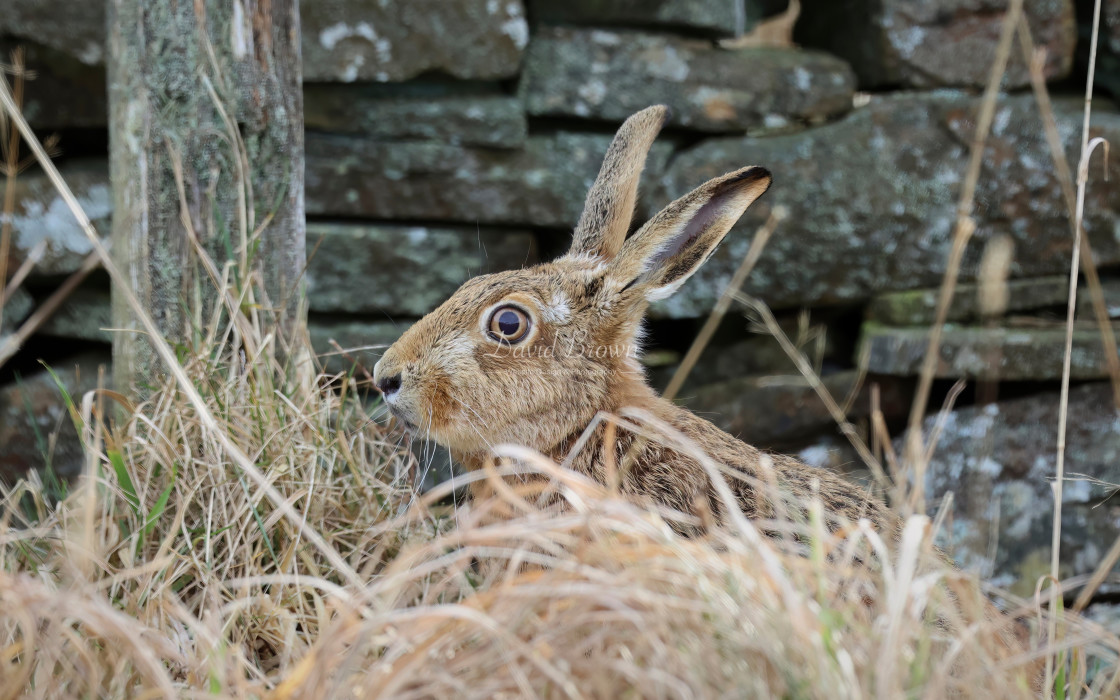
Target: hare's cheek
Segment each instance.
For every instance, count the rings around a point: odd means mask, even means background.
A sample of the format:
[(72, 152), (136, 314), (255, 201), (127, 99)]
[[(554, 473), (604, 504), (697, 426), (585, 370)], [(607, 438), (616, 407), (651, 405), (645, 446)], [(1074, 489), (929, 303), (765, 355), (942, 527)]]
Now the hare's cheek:
[(462, 392), (455, 387), (450, 377), (441, 371), (436, 370), (431, 372), (424, 380), (423, 400), (426, 405), (426, 411), (430, 417), (433, 428), (446, 425), (454, 421), (463, 401)]

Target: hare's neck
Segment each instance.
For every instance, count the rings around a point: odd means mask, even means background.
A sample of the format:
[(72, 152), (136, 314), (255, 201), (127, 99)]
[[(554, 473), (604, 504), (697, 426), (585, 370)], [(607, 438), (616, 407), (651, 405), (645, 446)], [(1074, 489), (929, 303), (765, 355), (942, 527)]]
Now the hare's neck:
[(460, 465), (466, 472), (472, 472), (481, 469), (488, 461), (493, 459), (492, 453), (486, 452), (462, 452), (452, 449), (450, 451), (452, 460)]
[(636, 408), (648, 410), (659, 410), (664, 406), (671, 406), (670, 402), (664, 400), (645, 382), (640, 367), (634, 370), (619, 374), (608, 392), (610, 399), (608, 405), (604, 407), (607, 411), (617, 415), (628, 408)]
[[(691, 423), (703, 420), (686, 410), (662, 398), (645, 384), (639, 384), (626, 393), (617, 392), (613, 394), (616, 400), (603, 410), (614, 421), (602, 417), (565, 438), (545, 453), (556, 463), (565, 464), (578, 471), (591, 474), (597, 471), (603, 458), (602, 449), (605, 440), (616, 441), (621, 445), (628, 445), (642, 430), (637, 433), (630, 429), (635, 425), (643, 425), (657, 433), (656, 424), (667, 426), (672, 430), (689, 434), (693, 432)], [(642, 441), (635, 445), (642, 451), (659, 448)], [(613, 437), (609, 437), (608, 430), (613, 430)], [(613, 429), (608, 428), (609, 423), (615, 423)]]
[[(689, 412), (662, 398), (642, 380), (634, 378), (634, 373), (619, 373), (620, 378), (608, 391), (609, 400), (601, 409), (603, 413), (619, 418), (636, 410), (679, 431), (689, 432), (690, 421), (701, 420)], [(590, 472), (599, 458), (599, 447), (604, 437), (603, 432), (608, 421), (589, 416), (587, 422), (553, 444), (528, 445), (543, 453), (558, 464), (566, 464), (579, 471)], [(452, 450), (452, 458), (467, 470), (481, 469), (491, 456), (488, 452), (461, 453)], [(622, 418), (624, 426), (630, 419)]]

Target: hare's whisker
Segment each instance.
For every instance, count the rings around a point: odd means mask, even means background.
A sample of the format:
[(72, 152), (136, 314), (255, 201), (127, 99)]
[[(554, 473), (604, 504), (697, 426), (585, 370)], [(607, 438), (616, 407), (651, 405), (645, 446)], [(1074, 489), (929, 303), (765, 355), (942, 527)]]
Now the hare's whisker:
[[(494, 446), (477, 428), (472, 421), (467, 420), (466, 423), (482, 440), (490, 450), (493, 450)], [(485, 423), (484, 419), (480, 416), (474, 408), (458, 397), (453, 397), (455, 400), (469, 411), (481, 422)]]

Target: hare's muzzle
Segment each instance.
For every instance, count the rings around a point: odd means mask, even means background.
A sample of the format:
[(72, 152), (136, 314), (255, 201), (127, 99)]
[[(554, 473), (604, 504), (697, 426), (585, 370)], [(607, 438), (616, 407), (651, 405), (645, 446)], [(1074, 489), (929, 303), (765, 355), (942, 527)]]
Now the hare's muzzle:
[(407, 407), (401, 403), (402, 391), (405, 381), (402, 370), (390, 359), (384, 356), (374, 365), (373, 380), (376, 387), (380, 392), (390, 413), (408, 429), (413, 430), (417, 424)]
[(402, 368), (387, 352), (375, 365), (373, 373), (373, 380), (374, 384), (388, 404), (392, 404), (395, 397), (400, 394), (404, 380)]
[(377, 381), (377, 387), (385, 398), (389, 399), (399, 391), (401, 386), (402, 380), (401, 374), (398, 373), (391, 376), (383, 377)]

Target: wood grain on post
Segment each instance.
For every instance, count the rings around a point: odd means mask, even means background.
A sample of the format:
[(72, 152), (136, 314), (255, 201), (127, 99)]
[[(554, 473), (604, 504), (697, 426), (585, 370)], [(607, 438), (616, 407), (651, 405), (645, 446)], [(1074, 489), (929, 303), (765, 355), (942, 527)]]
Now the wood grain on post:
[[(218, 288), (195, 249), (192, 235), (219, 271), (232, 262), (231, 283), (240, 286), (252, 274), (255, 309), (262, 323), (278, 331), (280, 351), (300, 322), (300, 275), (305, 262), (304, 171), (299, 13), (297, 0), (109, 0), (107, 20), (111, 171), (113, 194), (112, 253), (168, 341), (191, 346), (208, 334)], [(161, 371), (143, 334), (126, 332), (137, 327), (129, 308), (114, 295), (113, 324), (126, 331), (114, 333), (114, 373), (119, 386), (133, 389), (154, 384)]]

